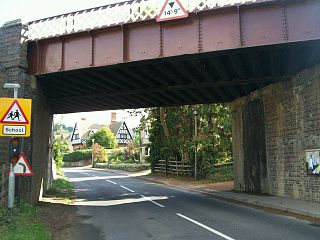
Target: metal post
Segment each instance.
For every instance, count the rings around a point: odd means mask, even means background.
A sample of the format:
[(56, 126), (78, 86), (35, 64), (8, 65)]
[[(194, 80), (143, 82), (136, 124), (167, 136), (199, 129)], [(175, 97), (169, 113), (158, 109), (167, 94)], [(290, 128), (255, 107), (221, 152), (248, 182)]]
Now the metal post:
[[(10, 168), (9, 181), (8, 198), (8, 208), (13, 208), (14, 204), (15, 185), (15, 180), (14, 169), (12, 163), (10, 163)], [(20, 87), (20, 85), (15, 83), (5, 83), (3, 86), (3, 88), (8, 89), (13, 89), (14, 91), (14, 98), (18, 98), (18, 91)]]
[(15, 178), (13, 165), (14, 164), (10, 163), (10, 170), (9, 179), (8, 196), (8, 207), (9, 209), (14, 207), (14, 202), (15, 186)]
[(14, 88), (14, 98), (18, 98), (18, 88)]
[(197, 179), (197, 118), (198, 112), (196, 110), (192, 113), (194, 113), (194, 118), (195, 116), (194, 121), (195, 129), (194, 129), (195, 145), (195, 153), (194, 151), (195, 157), (194, 155), (195, 159), (195, 172), (194, 176), (196, 181)]
[(94, 168), (94, 155), (93, 151), (95, 139), (92, 139), (92, 168)]

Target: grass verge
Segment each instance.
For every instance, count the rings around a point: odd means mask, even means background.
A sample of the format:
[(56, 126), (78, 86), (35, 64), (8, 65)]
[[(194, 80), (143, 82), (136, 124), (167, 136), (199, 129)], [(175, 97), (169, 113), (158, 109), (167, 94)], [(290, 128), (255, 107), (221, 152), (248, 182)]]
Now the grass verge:
[(55, 180), (54, 179), (52, 186), (45, 192), (44, 197), (48, 197), (50, 198), (62, 200), (67, 203), (68, 203), (72, 202), (74, 198), (72, 185), (71, 184), (66, 178), (60, 178)]
[(31, 207), (30, 205), (22, 203), (20, 209), (14, 209), (12, 213), (10, 210), (4, 208), (0, 208), (0, 239), (3, 240), (50, 240), (51, 238), (47, 228), (40, 220), (38, 210), (36, 207)]

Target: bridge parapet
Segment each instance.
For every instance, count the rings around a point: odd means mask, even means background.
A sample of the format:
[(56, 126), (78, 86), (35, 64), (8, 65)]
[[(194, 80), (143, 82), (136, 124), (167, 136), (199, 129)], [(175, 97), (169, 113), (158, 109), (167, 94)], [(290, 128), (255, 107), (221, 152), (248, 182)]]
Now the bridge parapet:
[[(97, 29), (129, 23), (155, 19), (158, 12), (164, 2), (163, 0), (134, 0), (92, 8), (64, 14), (34, 21), (26, 24), (28, 30), (25, 34), (26, 39), (30, 41), (54, 37), (69, 34)], [(180, 1), (188, 12), (195, 12), (226, 7), (237, 6), (245, 4), (249, 4), (275, 1), (273, 0), (193, 0), (180, 0)]]

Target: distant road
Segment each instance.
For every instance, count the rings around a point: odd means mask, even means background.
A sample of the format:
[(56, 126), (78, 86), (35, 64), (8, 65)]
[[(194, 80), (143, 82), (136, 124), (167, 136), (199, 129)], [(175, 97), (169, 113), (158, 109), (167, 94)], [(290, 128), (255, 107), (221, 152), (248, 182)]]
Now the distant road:
[(73, 226), (73, 240), (148, 240), (152, 239), (165, 240), (224, 240), (273, 240), (320, 240), (320, 226), (309, 222), (285, 216), (280, 216), (243, 206), (206, 197), (198, 193), (184, 191), (126, 176), (107, 172), (88, 169), (65, 169), (65, 174), (74, 183), (77, 199), (75, 203), (78, 208), (78, 217)]

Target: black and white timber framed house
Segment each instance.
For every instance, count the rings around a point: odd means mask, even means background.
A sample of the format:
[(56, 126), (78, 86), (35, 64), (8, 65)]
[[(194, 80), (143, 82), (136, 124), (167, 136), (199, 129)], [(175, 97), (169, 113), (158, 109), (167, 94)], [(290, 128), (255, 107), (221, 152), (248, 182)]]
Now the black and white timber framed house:
[(123, 147), (127, 146), (129, 143), (133, 141), (133, 137), (126, 124), (125, 121), (121, 121), (123, 122), (111, 122), (110, 127), (111, 130), (114, 134), (118, 143), (118, 146)]
[(86, 146), (86, 142), (89, 137), (97, 131), (103, 127), (106, 127), (106, 125), (98, 124), (92, 124), (88, 122), (87, 122), (85, 118), (82, 118), (77, 124), (76, 122), (73, 131), (71, 135), (71, 144), (73, 148), (73, 150), (78, 150), (83, 148)]

